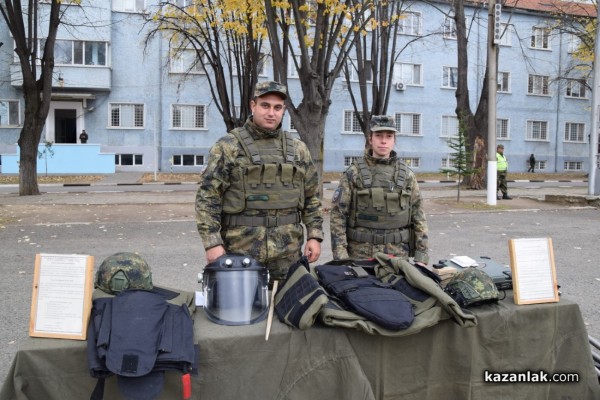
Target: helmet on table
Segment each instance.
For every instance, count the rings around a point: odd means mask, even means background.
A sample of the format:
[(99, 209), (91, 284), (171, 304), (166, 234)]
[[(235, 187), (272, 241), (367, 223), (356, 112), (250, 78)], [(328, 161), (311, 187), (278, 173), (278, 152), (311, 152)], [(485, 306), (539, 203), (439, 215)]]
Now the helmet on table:
[(487, 274), (479, 269), (474, 267), (469, 267), (455, 274), (447, 283), (444, 290), (463, 308), (490, 302), (496, 302), (499, 297), (499, 292), (491, 277)]
[(97, 272), (94, 286), (109, 294), (116, 294), (127, 289), (136, 289), (149, 290), (153, 289), (151, 269), (145, 260), (137, 254), (129, 252), (120, 252), (109, 256), (101, 264)]

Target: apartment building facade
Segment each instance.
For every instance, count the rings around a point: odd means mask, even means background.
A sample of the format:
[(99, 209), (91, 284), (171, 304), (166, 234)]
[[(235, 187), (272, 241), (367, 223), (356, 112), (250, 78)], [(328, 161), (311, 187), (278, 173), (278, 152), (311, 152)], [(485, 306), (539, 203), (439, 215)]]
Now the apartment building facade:
[[(96, 145), (101, 153), (114, 155), (116, 171), (199, 172), (206, 163), (210, 147), (225, 131), (225, 125), (208, 91), (207, 76), (202, 73), (187, 73), (190, 60), (183, 56), (172, 60), (166, 38), (145, 41), (148, 26), (144, 24), (144, 15), (156, 0), (84, 0), (80, 6), (68, 9), (69, 25), (61, 26), (57, 38), (52, 100), (42, 139), (58, 148), (69, 145), (73, 153), (90, 144)], [(502, 18), (506, 30), (499, 45), (497, 111), (497, 142), (504, 144), (512, 172), (527, 171), (529, 154), (536, 154), (537, 170), (556, 172), (588, 170), (591, 120), (591, 93), (583, 71), (571, 67), (578, 61), (571, 56), (578, 43), (576, 38), (553, 28), (555, 22), (551, 15), (533, 8), (504, 8)], [(413, 1), (402, 19), (398, 48), (403, 49), (394, 67), (394, 81), (388, 113), (396, 117), (398, 131), (396, 150), (417, 172), (433, 172), (452, 165), (448, 139), (458, 133), (455, 92), (457, 77), (456, 36), (448, 3), (441, 3), (434, 7), (429, 3)], [(357, 123), (345, 82), (340, 78), (336, 85), (326, 125), (324, 167), (325, 172), (342, 171), (356, 157), (362, 154), (364, 137)], [(23, 120), (24, 103), (21, 85), (20, 67), (12, 51), (12, 40), (4, 23), (0, 26), (0, 99), (0, 153), (4, 160), (18, 150), (16, 145)], [(487, 53), (487, 8), (471, 6), (466, 9), (469, 43), (469, 86), (472, 110), (476, 107), (484, 76)], [(288, 78), (291, 96), (296, 105), (301, 101), (298, 81), (291, 70)], [(263, 79), (270, 79), (270, 61), (266, 61)], [(87, 144), (81, 144), (79, 136), (84, 129), (88, 135)], [(287, 115), (282, 123), (285, 129), (294, 131)], [(2, 173), (6, 173), (7, 163), (2, 161)]]

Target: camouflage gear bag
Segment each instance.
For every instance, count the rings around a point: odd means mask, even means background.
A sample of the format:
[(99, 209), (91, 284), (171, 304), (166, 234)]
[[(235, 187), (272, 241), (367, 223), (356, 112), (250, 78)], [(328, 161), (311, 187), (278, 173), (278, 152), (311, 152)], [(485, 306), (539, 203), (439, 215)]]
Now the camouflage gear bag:
[(119, 252), (108, 257), (102, 262), (96, 274), (95, 287), (109, 294), (116, 294), (127, 289), (138, 289), (149, 290), (153, 289), (151, 269), (144, 259), (135, 253), (125, 252)]
[(465, 308), (486, 303), (499, 301), (499, 292), (491, 277), (479, 269), (475, 268), (467, 268), (457, 273), (449, 280), (445, 287), (444, 291), (450, 295), (462, 308)]

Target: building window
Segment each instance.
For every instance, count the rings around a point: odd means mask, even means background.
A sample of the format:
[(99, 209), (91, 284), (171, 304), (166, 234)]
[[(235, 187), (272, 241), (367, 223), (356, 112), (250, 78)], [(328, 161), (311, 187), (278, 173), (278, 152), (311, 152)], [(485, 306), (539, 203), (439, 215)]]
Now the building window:
[(395, 120), (396, 128), (401, 135), (406, 135), (415, 136), (421, 135), (421, 114), (401, 113), (395, 113)]
[(567, 38), (568, 43), (567, 44), (567, 49), (569, 54), (571, 54), (575, 53), (580, 49), (582, 45), (582, 41), (581, 38), (574, 34), (570, 33)]
[(402, 83), (406, 85), (422, 85), (422, 65), (418, 64), (402, 63), (396, 63), (394, 66), (394, 83)]
[(20, 122), (19, 113), (19, 101), (15, 100), (0, 100), (0, 127), (15, 127), (19, 126)]
[(568, 79), (566, 83), (566, 96), (573, 98), (583, 98), (583, 99), (587, 98), (586, 87), (587, 87), (585, 79)]
[(344, 156), (344, 166), (347, 167), (351, 165), (354, 159), (358, 158), (360, 157), (354, 156)]
[(112, 7), (113, 11), (132, 12), (141, 12), (145, 11), (145, 0), (112, 0)]
[(109, 127), (114, 128), (144, 128), (144, 104), (115, 103), (111, 103), (109, 108), (110, 112), (109, 121)]
[(344, 113), (343, 131), (347, 133), (362, 133), (362, 131), (357, 115), (354, 111), (350, 111), (346, 110)]
[(575, 123), (567, 122), (565, 125), (565, 141), (570, 142), (576, 142), (583, 143), (584, 141), (585, 123)]
[(459, 119), (455, 116), (442, 116), (442, 128), (441, 137), (457, 137), (459, 134)]
[[(107, 58), (107, 49), (108, 45), (106, 42), (92, 41), (84, 41), (62, 40), (57, 39), (55, 43), (55, 65), (69, 65), (104, 66), (108, 65)], [(45, 43), (45, 39), (39, 39), (39, 57), (41, 58)]]
[(143, 165), (143, 155), (141, 154), (115, 154), (115, 165), (120, 166), (136, 166)]
[(457, 88), (457, 81), (458, 71), (457, 67), (452, 67), (444, 66), (443, 69), (443, 76), (442, 87), (445, 88), (453, 88), (453, 89)]
[(445, 169), (450, 168), (455, 169), (456, 167), (456, 160), (455, 160), (451, 158), (442, 158), (441, 164), (441, 168)]
[[(358, 82), (359, 78), (358, 73), (357, 59), (349, 59), (347, 65), (348, 66), (349, 80), (352, 82)], [(372, 64), (371, 60), (364, 60), (363, 72), (366, 76), (366, 82), (372, 82)]]
[(169, 72), (174, 73), (180, 73), (203, 74), (205, 73), (203, 65), (204, 64), (208, 63), (207, 57), (201, 52), (194, 49), (185, 49), (183, 50), (175, 51), (176, 53), (171, 58), (169, 62)]
[(497, 119), (496, 122), (496, 138), (499, 139), (508, 139), (509, 137), (509, 120), (507, 119)]
[(298, 69), (300, 68), (301, 62), (301, 57), (298, 55), (294, 57), (290, 56), (289, 55), (288, 62), (288, 77), (293, 78), (298, 78), (299, 74)]
[(537, 95), (549, 95), (549, 76), (529, 74), (528, 79), (528, 94)]
[(547, 121), (527, 121), (527, 128), (526, 139), (529, 140), (546, 141), (548, 136), (547, 135), (548, 125)]
[(497, 44), (504, 46), (512, 46), (512, 30), (513, 30), (511, 25), (505, 23), (501, 23), (501, 35), (500, 42)]
[(569, 171), (582, 171), (583, 169), (583, 162), (579, 161), (565, 161), (564, 164), (564, 170)]
[(510, 73), (508, 72), (501, 72), (499, 71), (497, 75), (497, 91), (506, 93), (510, 92)]
[(417, 36), (421, 35), (421, 14), (416, 12), (406, 12), (400, 16), (398, 27), (398, 33), (401, 34)]
[(206, 117), (205, 113), (206, 107), (203, 105), (193, 105), (173, 104), (171, 107), (172, 110), (171, 115), (171, 128), (178, 129), (206, 129)]
[(294, 125), (292, 119), (291, 121), (291, 116), (289, 119), (289, 127), (288, 131), (293, 132), (297, 132), (297, 130)]
[(546, 27), (533, 27), (530, 46), (537, 49), (550, 49), (550, 35), (551, 29)]
[(419, 168), (420, 166), (420, 158), (416, 157), (399, 157), (400, 161), (404, 162), (407, 165), (412, 168)]
[(204, 155), (183, 154), (185, 155), (173, 155), (172, 160), (172, 166), (204, 166)]
[(456, 39), (457, 37), (456, 28), (456, 24), (454, 18), (454, 13), (450, 13), (452, 14), (445, 16), (443, 28), (443, 38), (448, 39)]

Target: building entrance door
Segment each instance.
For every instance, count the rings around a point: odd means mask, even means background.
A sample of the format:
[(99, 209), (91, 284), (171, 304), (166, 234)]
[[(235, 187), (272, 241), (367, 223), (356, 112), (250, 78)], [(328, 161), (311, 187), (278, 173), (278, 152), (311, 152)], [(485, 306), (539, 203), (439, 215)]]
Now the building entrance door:
[(67, 143), (72, 144), (77, 143), (77, 132), (76, 109), (55, 109), (54, 121), (55, 139), (55, 143)]

